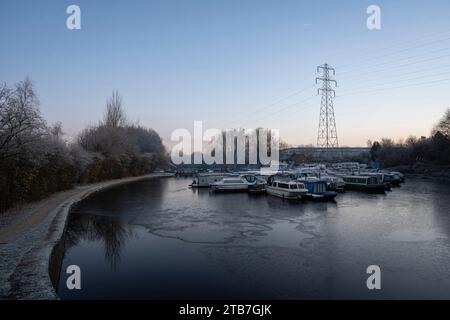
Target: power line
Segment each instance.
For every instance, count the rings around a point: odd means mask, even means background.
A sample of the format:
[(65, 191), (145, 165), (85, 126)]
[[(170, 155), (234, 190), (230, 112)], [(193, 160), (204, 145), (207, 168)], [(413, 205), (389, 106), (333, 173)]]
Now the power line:
[[(365, 69), (363, 70), (370, 69), (376, 67), (382, 66), (397, 62), (402, 61), (413, 59), (420, 57), (426, 56), (439, 52), (445, 51), (450, 49), (450, 47), (446, 47), (448, 48), (443, 48), (436, 50), (431, 51), (417, 55), (414, 55), (393, 60), (381, 63), (379, 63), (373, 66), (370, 66), (365, 68), (361, 68), (355, 69), (357, 70)], [(352, 70), (354, 71), (350, 71), (342, 73), (343, 74), (352, 74), (355, 70)], [(342, 77), (345, 78), (345, 77), (346, 76)]]
[[(385, 57), (393, 55), (400, 53), (427, 46), (431, 44), (437, 43), (445, 41), (450, 40), (450, 37), (447, 38), (433, 41), (423, 44), (411, 47), (406, 48), (386, 54), (373, 57), (365, 59), (344, 65), (342, 65), (338, 68), (344, 68), (347, 66), (349, 66), (366, 62), (379, 59)], [(348, 72), (343, 72), (346, 73)]]
[[(440, 66), (441, 65), (431, 68), (427, 68), (413, 71), (404, 73), (396, 74), (396, 76), (403, 76), (407, 75), (414, 74), (426, 71), (430, 71), (438, 69), (444, 69), (448, 67), (450, 67), (450, 65), (446, 65)], [(381, 79), (374, 78), (372, 79), (365, 80), (365, 82), (369, 82), (378, 81)]]
[(307, 90), (313, 88), (312, 84), (309, 86), (305, 87), (302, 89), (298, 90), (293, 93), (283, 97), (268, 105), (263, 106), (256, 109), (250, 110), (249, 111), (251, 112), (246, 112), (238, 114), (234, 114), (232, 118), (232, 119), (236, 118), (243, 119), (241, 118), (246, 116), (244, 115), (248, 115), (248, 116), (260, 111), (269, 109), (283, 101), (287, 100), (306, 91)]
[(241, 123), (241, 125), (245, 125), (251, 122), (259, 121), (262, 119), (266, 119), (271, 116), (279, 114), (284, 111), (294, 107), (298, 105), (308, 101), (314, 98), (316, 96), (314, 95), (311, 96), (301, 101), (290, 104), (272, 113), (256, 119), (250, 119), (250, 120), (243, 123)]
[[(303, 100), (290, 104), (276, 111), (262, 117), (256, 119), (252, 119), (243, 123), (245, 124), (256, 121), (263, 120), (265, 123), (268, 118), (274, 116), (281, 114), (282, 112), (301, 104), (310, 100), (315, 96), (311, 96)], [(386, 88), (381, 88), (362, 91), (358, 92), (354, 92), (347, 94), (344, 91), (344, 94), (338, 96), (339, 98), (352, 95), (373, 92), (401, 88), (405, 87), (421, 85), (422, 84), (433, 83), (441, 81), (446, 81), (445, 79), (443, 80), (431, 81), (408, 85), (398, 86)], [(444, 72), (426, 76), (423, 76), (406, 79), (388, 82), (374, 86), (378, 86), (391, 83), (396, 83), (415, 80), (425, 77), (431, 77), (450, 73), (448, 72)], [(370, 88), (366, 86), (354, 88), (351, 90), (357, 89)], [(303, 110), (311, 106), (305, 106), (307, 107), (302, 107), (298, 109), (298, 111)], [(411, 72), (408, 74), (417, 73), (417, 71)], [(418, 71), (423, 71), (422, 69)]]
[(342, 79), (347, 79), (364, 76), (369, 74), (371, 75), (375, 73), (383, 72), (383, 71), (395, 69), (404, 67), (421, 63), (426, 62), (433, 61), (445, 58), (450, 57), (450, 55), (443, 55), (441, 56), (435, 57), (412, 62), (400, 65), (394, 66), (388, 68), (384, 68), (380, 70), (376, 70), (368, 72), (361, 73), (353, 75), (342, 77)]
[[(431, 37), (436, 35), (450, 32), (450, 29), (449, 29), (441, 31), (427, 34), (426, 34), (413, 39), (408, 40), (404, 41), (391, 45), (383, 47), (377, 49), (378, 52), (386, 51), (393, 48), (404, 45), (405, 44), (409, 44), (417, 41), (420, 40)], [(357, 61), (353, 61), (342, 65), (338, 65), (337, 68), (339, 68), (354, 64), (355, 63), (360, 63)], [(372, 49), (369, 51), (366, 50), (367, 53), (372, 53)], [(363, 54), (365, 53), (360, 53)]]
[[(269, 104), (249, 111), (241, 114), (233, 115), (233, 118), (241, 118), (255, 114), (257, 112), (259, 113), (269, 109), (288, 99), (300, 94), (311, 88), (313, 86), (309, 86), (297, 91), (296, 91)], [(356, 62), (355, 64), (378, 59), (410, 50), (427, 46), (432, 44), (450, 40), (450, 38), (444, 38), (431, 41), (411, 47), (405, 48), (386, 54), (368, 58)], [(390, 67), (371, 71), (369, 74), (379, 73), (385, 71), (409, 66), (425, 62), (432, 61), (444, 58), (449, 57), (450, 55), (443, 55), (441, 56), (424, 59)], [(376, 68), (394, 63), (400, 61), (410, 60), (415, 58), (450, 49), (450, 48), (444, 48), (417, 55), (415, 55), (377, 64), (368, 68)], [(445, 33), (449, 32), (450, 30), (446, 30), (431, 34), (422, 36), (421, 36), (413, 40), (410, 40), (399, 43), (381, 49), (379, 50), (384, 50), (415, 42), (422, 39), (427, 38), (433, 35)], [(309, 97), (306, 99), (286, 106), (270, 114), (262, 117), (267, 118), (273, 115), (281, 114), (281, 112), (298, 105), (313, 98), (314, 97)], [(367, 92), (372, 92), (397, 88), (412, 86), (429, 83), (431, 82), (424, 82), (422, 83), (390, 88), (384, 88), (359, 92), (355, 92), (348, 94), (340, 95), (340, 97)], [(348, 79), (360, 76), (364, 76), (368, 74), (367, 72), (357, 74), (353, 74), (356, 70), (344, 72), (349, 75), (343, 77), (343, 79)], [(414, 77), (416, 78), (405, 79), (383, 83), (385, 84), (403, 82), (417, 79), (420, 77)], [(429, 71), (438, 68), (424, 70), (424, 69), (405, 73), (399, 76), (418, 73), (424, 71)], [(445, 73), (440, 73), (421, 77), (430, 77), (440, 75)], [(377, 81), (377, 79), (370, 79), (366, 81)], [(354, 65), (355, 63), (350, 63), (346, 65)], [(361, 89), (365, 87), (358, 87), (355, 89)], [(378, 84), (377, 86), (384, 85), (382, 84)], [(247, 124), (250, 121), (246, 121)]]
[[(294, 96), (302, 93), (311, 88), (313, 86), (309, 86), (283, 97), (268, 105), (240, 114), (233, 114), (232, 119), (245, 117), (264, 110), (272, 108), (281, 102), (293, 97)], [(405, 48), (395, 52), (362, 60), (356, 63), (373, 60), (409, 50), (426, 46), (431, 44), (450, 40), (450, 38), (441, 39), (435, 40), (412, 47)], [(424, 35), (414, 39), (402, 42), (379, 49), (379, 51), (394, 48), (402, 45), (411, 43), (435, 35), (449, 32), (450, 30), (443, 30), (435, 33)], [(377, 67), (400, 61), (408, 60), (433, 53), (442, 51), (450, 48), (436, 50), (422, 54), (399, 59), (379, 64), (372, 67)], [(399, 68), (424, 62), (436, 60), (450, 56), (450, 55), (446, 55), (442, 56), (436, 57), (430, 59), (426, 59), (388, 68), (388, 69)], [(341, 79), (347, 79), (366, 75), (367, 73), (353, 75), (351, 74), (357, 70), (343, 72), (351, 75), (349, 76), (344, 77)], [(386, 69), (371, 71), (371, 74), (385, 71)], [(299, 103), (288, 106), (289, 108)], [(351, 65), (355, 63), (350, 63), (346, 65)], [(418, 72), (418, 71), (412, 72), (410, 74)], [(372, 79), (367, 81), (373, 81)]]
[(344, 97), (358, 94), (375, 92), (388, 90), (404, 88), (416, 86), (421, 85), (434, 84), (432, 83), (445, 82), (450, 81), (450, 78), (444, 78), (446, 79), (441, 79), (437, 80), (424, 82), (413, 84), (400, 86), (384, 88), (377, 89), (365, 91), (355, 92), (338, 96), (338, 98), (340, 98)]
[[(448, 72), (443, 72), (430, 75), (422, 75), (420, 76), (407, 79), (397, 80), (393, 81), (385, 82), (381, 84), (377, 84), (370, 86), (382, 86), (388, 84), (398, 83), (421, 79), (426, 78), (439, 76), (444, 75), (449, 75), (450, 73), (450, 71), (446, 71)], [(363, 86), (361, 87), (351, 87), (351, 91), (356, 90), (363, 88), (367, 88), (369, 86)], [(345, 94), (347, 91), (342, 92)]]
[[(284, 111), (300, 104), (307, 101), (311, 100), (315, 96), (311, 96), (299, 102), (294, 103), (280, 109), (270, 114), (263, 117), (264, 120), (271, 116), (280, 114)], [(402, 82), (414, 80), (419, 79), (424, 77), (428, 77), (446, 74), (449, 74), (450, 72), (443, 72), (445, 73), (440, 73), (426, 76), (416, 77), (408, 79), (401, 80), (388, 82), (386, 83), (385, 84)], [(314, 106), (312, 105), (307, 105), (309, 106), (299, 108), (299, 109), (295, 111), (302, 111), (307, 108)], [(370, 90), (361, 92), (362, 93), (366, 92), (379, 91), (381, 89), (376, 89), (374, 90)], [(345, 94), (344, 92), (344, 95), (339, 95), (338, 98), (348, 96), (353, 94)], [(394, 87), (391, 89), (406, 87), (408, 86), (396, 86), (398, 87)], [(358, 87), (354, 89), (357, 89), (367, 88), (367, 86), (364, 86), (362, 87)], [(417, 73), (417, 71), (413, 72), (407, 73), (404, 74), (410, 74)], [(381, 88), (382, 91), (383, 90), (387, 90), (392, 88)], [(412, 84), (415, 85), (419, 85), (423, 83), (418, 83), (420, 84)], [(429, 82), (425, 82), (424, 84), (428, 83)], [(376, 85), (374, 86), (378, 86), (380, 85)], [(355, 93), (355, 94), (359, 93), (359, 92)], [(251, 120), (254, 121), (254, 119)], [(248, 123), (250, 122), (245, 122)]]
[[(314, 104), (305, 105), (295, 109), (293, 112), (289, 113), (290, 117), (292, 121), (299, 121), (296, 119), (291, 117), (292, 115), (296, 115), (297, 114), (301, 111), (303, 111), (310, 108), (316, 107), (316, 103), (312, 103)], [(274, 121), (274, 117), (268, 118), (269, 117), (265, 117), (262, 122), (260, 121), (258, 122), (258, 126), (261, 126), (261, 124), (266, 124), (270, 121)], [(284, 114), (282, 115), (286, 115), (285, 113), (277, 112), (275, 115), (275, 117)], [(287, 122), (284, 117), (283, 120), (283, 124)], [(315, 97), (317, 96), (314, 96), (311, 98)]]

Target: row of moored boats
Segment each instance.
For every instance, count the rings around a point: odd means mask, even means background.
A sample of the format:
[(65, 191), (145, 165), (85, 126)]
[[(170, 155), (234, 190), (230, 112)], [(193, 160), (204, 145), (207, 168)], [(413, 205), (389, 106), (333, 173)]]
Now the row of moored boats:
[(234, 173), (214, 172), (206, 172), (195, 175), (194, 180), (190, 186), (193, 188), (209, 188), (213, 192), (235, 192), (264, 193), (285, 199), (333, 200), (339, 192), (343, 192), (346, 190), (354, 190), (375, 193), (383, 193), (389, 190), (393, 187), (399, 186), (404, 180), (403, 174), (396, 172), (382, 172), (358, 168), (358, 170), (350, 170), (346, 167), (342, 168), (336, 167), (328, 168), (323, 165), (315, 165), (317, 166), (303, 167), (277, 172), (273, 174), (262, 174), (258, 171), (252, 172), (238, 172)]

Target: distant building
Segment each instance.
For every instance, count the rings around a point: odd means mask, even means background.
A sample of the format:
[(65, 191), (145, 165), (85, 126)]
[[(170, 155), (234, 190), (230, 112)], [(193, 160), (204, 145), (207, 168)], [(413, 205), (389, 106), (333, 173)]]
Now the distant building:
[(333, 148), (311, 147), (296, 147), (280, 150), (280, 160), (289, 162), (304, 163), (318, 161), (339, 161), (352, 160), (364, 162), (369, 161), (370, 153), (370, 148), (364, 147), (343, 147)]

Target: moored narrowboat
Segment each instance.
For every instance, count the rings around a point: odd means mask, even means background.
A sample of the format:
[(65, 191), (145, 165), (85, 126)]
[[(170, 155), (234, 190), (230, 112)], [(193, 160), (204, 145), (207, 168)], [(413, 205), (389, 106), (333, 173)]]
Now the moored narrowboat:
[(298, 180), (303, 183), (308, 191), (305, 198), (312, 200), (333, 200), (337, 196), (337, 192), (330, 190), (328, 181), (323, 179), (308, 179), (304, 180)]
[(343, 179), (346, 184), (346, 189), (376, 193), (384, 193), (386, 189), (386, 184), (381, 181), (378, 176), (370, 176), (354, 175), (349, 176), (344, 176)]

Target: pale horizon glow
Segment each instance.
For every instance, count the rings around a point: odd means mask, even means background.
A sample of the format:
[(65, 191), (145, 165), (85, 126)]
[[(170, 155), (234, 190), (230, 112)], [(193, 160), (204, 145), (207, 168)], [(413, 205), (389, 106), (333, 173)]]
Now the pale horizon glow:
[[(294, 146), (316, 144), (320, 101), (314, 81), (318, 64), (328, 63), (336, 69), (337, 97), (334, 102), (339, 146), (366, 146), (367, 140), (379, 140), (384, 137), (398, 140), (410, 136), (428, 136), (432, 128), (450, 105), (450, 23), (448, 16), (450, 5), (449, 0), (419, 1), (377, 1), (382, 13), (382, 30), (371, 31), (366, 28), (366, 8), (373, 2), (362, 0), (341, 1), (257, 0), (237, 1), (176, 0), (162, 1), (70, 1), (52, 0), (44, 1), (2, 0), (0, 4), (0, 36), (2, 40), (2, 57), (0, 61), (0, 81), (12, 85), (28, 76), (33, 80), (40, 99), (43, 116), (50, 123), (61, 121), (68, 138), (73, 139), (85, 126), (96, 123), (101, 119), (106, 101), (114, 89), (120, 90), (129, 120), (157, 130), (167, 146), (171, 146), (170, 135), (176, 129), (185, 128), (192, 132), (195, 119), (203, 121), (205, 128), (250, 128), (263, 127), (279, 129), (282, 140)], [(82, 15), (82, 29), (70, 31), (66, 28), (66, 8), (72, 4), (80, 5)]]

